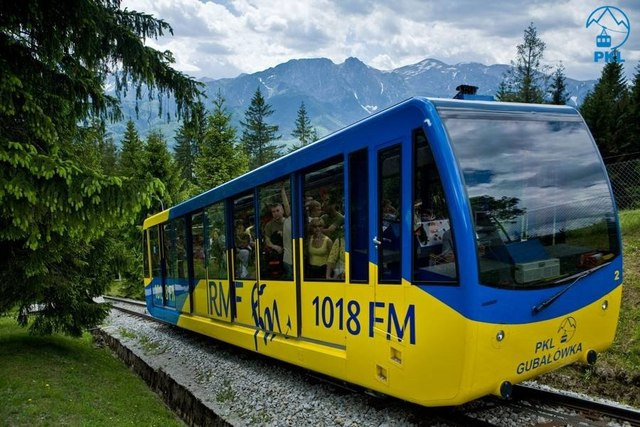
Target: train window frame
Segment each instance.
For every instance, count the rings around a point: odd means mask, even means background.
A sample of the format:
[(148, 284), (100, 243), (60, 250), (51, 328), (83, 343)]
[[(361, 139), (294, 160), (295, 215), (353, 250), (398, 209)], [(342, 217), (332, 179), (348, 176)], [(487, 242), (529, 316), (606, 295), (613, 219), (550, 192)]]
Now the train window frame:
[(150, 255), (149, 234), (149, 230), (147, 229), (143, 231), (142, 247), (144, 256), (143, 257), (143, 278), (151, 278), (151, 259)]
[[(188, 243), (187, 228), (187, 219), (185, 216), (174, 218), (167, 222), (163, 223), (163, 226), (170, 225), (170, 237), (163, 228), (164, 239), (164, 243), (169, 242), (170, 245), (178, 247), (178, 240), (177, 229), (180, 228), (182, 233), (184, 257), (182, 261), (183, 261), (182, 275), (180, 275), (179, 260), (178, 254), (176, 250), (176, 257), (175, 272), (171, 266), (171, 247), (165, 246), (165, 262), (166, 268), (164, 273), (166, 278), (185, 280), (189, 280), (189, 265), (190, 255), (187, 247)], [(181, 227), (176, 227), (177, 224), (181, 224)]]
[[(401, 211), (403, 199), (403, 177), (402, 172), (403, 150), (403, 143), (399, 141), (376, 149), (376, 164), (377, 172), (376, 193), (377, 204), (376, 208), (377, 212), (376, 235), (383, 242), (383, 235), (384, 231), (383, 226), (384, 217), (383, 208), (383, 203), (385, 199), (381, 197), (383, 194), (383, 164), (382, 155), (397, 150), (399, 155), (399, 161), (400, 167), (397, 174), (400, 184), (399, 201), (397, 210)], [(382, 267), (384, 254), (384, 250), (380, 244), (378, 247), (376, 260), (377, 268), (377, 272), (376, 283), (383, 285), (402, 285), (402, 256), (404, 240), (403, 237), (403, 225), (401, 216), (398, 217), (399, 227), (399, 241), (400, 255), (398, 279), (384, 279), (382, 275)]]
[[(149, 253), (151, 265), (151, 278), (157, 277), (162, 279), (163, 275), (163, 265), (164, 261), (163, 250), (163, 243), (160, 234), (163, 227), (164, 223), (155, 225), (148, 228), (149, 236)], [(157, 244), (157, 255), (154, 257), (153, 248), (154, 238), (155, 234), (155, 241)], [(158, 261), (154, 265), (154, 258)]]
[[(346, 164), (344, 152), (324, 160), (299, 171), (301, 188), (300, 187), (301, 200), (298, 204), (298, 209), (301, 220), (300, 229), (303, 242), (302, 252), (300, 255), (300, 270), (302, 280), (306, 282), (327, 283), (347, 283), (346, 278), (349, 272), (348, 265), (343, 266), (345, 270), (343, 279), (326, 278), (326, 274), (321, 278), (315, 278), (309, 277), (310, 270), (307, 266), (308, 244), (307, 240), (310, 236), (309, 230), (309, 225), (306, 202), (307, 182), (307, 177), (310, 173), (317, 172), (323, 169), (340, 164), (342, 169), (342, 179), (339, 180), (342, 192), (342, 203), (344, 208), (346, 191), (345, 186), (345, 176)], [(343, 241), (348, 232), (345, 218), (345, 214), (341, 214), (343, 218), (343, 222), (342, 226), (343, 230)], [(345, 253), (346, 251), (346, 243), (345, 245)]]
[[(207, 270), (206, 266), (207, 254), (207, 239), (205, 234), (206, 230), (205, 219), (205, 209), (198, 209), (200, 210), (193, 211), (189, 214), (191, 218), (191, 228), (190, 226), (192, 245), (191, 256), (193, 267), (193, 278), (194, 284), (198, 284), (198, 281), (207, 279)], [(197, 247), (196, 242), (196, 236), (199, 236), (202, 240), (202, 257), (197, 257), (195, 252)], [(194, 233), (195, 226), (201, 226), (202, 230), (198, 233)], [(204, 273), (202, 277), (198, 276), (200, 267)], [(200, 216), (199, 221), (195, 221), (198, 216)]]
[[(205, 206), (202, 210), (204, 214), (203, 218), (205, 245), (205, 266), (208, 279), (223, 280), (229, 280), (229, 263), (227, 249), (228, 251), (227, 237), (228, 221), (226, 204), (224, 200), (219, 201)], [(221, 258), (224, 262), (224, 277), (219, 274), (215, 275), (211, 274), (211, 262), (212, 244), (210, 231), (214, 229), (212, 226), (210, 211), (212, 209), (218, 209), (217, 206), (221, 206), (222, 216), (222, 228), (219, 232), (218, 239), (224, 236), (224, 245), (221, 245)], [(218, 273), (222, 270), (218, 269)]]
[[(369, 177), (369, 152), (368, 147), (355, 151), (348, 154), (348, 167), (349, 173), (347, 190), (349, 203), (349, 218), (348, 223), (349, 247), (347, 248), (349, 253), (349, 265), (344, 267), (349, 270), (349, 283), (356, 284), (363, 284), (367, 285), (370, 283), (369, 272), (369, 262), (370, 252), (369, 244), (370, 240), (369, 187), (370, 180)], [(363, 241), (365, 250), (365, 262), (363, 278), (354, 279), (354, 272), (361, 271), (354, 266), (354, 235), (358, 228), (353, 226), (355, 216), (354, 213), (355, 199), (353, 198), (354, 192), (353, 180), (355, 177), (353, 173), (352, 161), (359, 155), (363, 155), (364, 161), (365, 181), (363, 185), (364, 193), (365, 232)]]
[[(252, 236), (249, 230), (250, 241), (248, 242), (253, 244), (251, 251), (253, 254), (253, 259), (254, 273), (245, 277), (237, 277), (237, 271), (236, 224), (236, 201), (237, 201), (246, 197), (252, 197), (251, 204), (253, 212), (253, 223), (249, 226), (256, 230), (257, 225), (256, 210), (256, 200), (257, 196), (255, 187), (254, 187), (247, 191), (233, 195), (230, 200), (232, 227), (230, 234), (231, 236), (231, 244), (233, 264), (233, 270), (229, 276), (235, 281), (254, 281), (258, 279), (259, 269), (258, 260), (256, 256), (256, 236)], [(245, 233), (247, 229), (245, 225)]]
[[(259, 242), (260, 249), (259, 258), (259, 270), (258, 275), (261, 280), (291, 282), (295, 280), (295, 250), (296, 242), (293, 236), (293, 231), (296, 224), (294, 217), (294, 208), (292, 204), (292, 200), (293, 196), (292, 191), (293, 187), (290, 174), (272, 180), (255, 188), (257, 196), (254, 200), (254, 203), (258, 209), (256, 218), (257, 226), (256, 240)], [(285, 193), (289, 207), (289, 215), (291, 231), (291, 252), (292, 260), (290, 277), (286, 278), (281, 277), (277, 278), (268, 277), (262, 273), (267, 271), (263, 265), (266, 261), (266, 257), (262, 252), (267, 249), (263, 247), (263, 243), (266, 247), (266, 237), (262, 236), (263, 230), (270, 221), (262, 223), (263, 197), (263, 191), (278, 185), (282, 183), (285, 183)], [(283, 207), (283, 227), (287, 218), (284, 214), (286, 213), (285, 204), (284, 200), (278, 203)], [(284, 241), (282, 246), (284, 255)], [(268, 213), (272, 208), (267, 208)], [(282, 264), (284, 269), (284, 258)]]
[[(427, 148), (431, 153), (434, 160), (434, 164), (436, 171), (443, 193), (450, 226), (452, 244), (454, 255), (455, 272), (456, 276), (455, 279), (438, 281), (422, 280), (415, 279), (415, 270), (416, 254), (415, 247), (412, 242), (411, 251), (411, 283), (417, 285), (429, 285), (456, 286), (460, 286), (460, 264), (458, 261), (458, 252), (455, 243), (455, 231), (451, 219), (451, 208), (449, 204), (444, 190), (444, 186), (441, 174), (432, 149), (431, 144), (426, 132), (421, 128), (417, 128), (412, 131), (411, 150), (412, 155), (411, 164), (411, 180), (412, 210), (414, 201), (418, 198), (416, 181), (417, 177), (417, 170), (416, 163), (418, 159), (418, 155), (417, 150), (418, 146), (417, 141), (418, 134), (422, 132), (424, 136)], [(414, 234), (413, 223), (412, 221), (411, 232), (412, 238)]]

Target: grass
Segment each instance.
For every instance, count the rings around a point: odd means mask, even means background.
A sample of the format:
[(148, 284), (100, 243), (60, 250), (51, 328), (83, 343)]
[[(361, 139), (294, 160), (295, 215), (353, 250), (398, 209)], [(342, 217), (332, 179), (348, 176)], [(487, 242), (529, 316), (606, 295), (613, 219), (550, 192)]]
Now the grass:
[(184, 424), (163, 404), (159, 397), (149, 390), (146, 384), (105, 349), (94, 347), (90, 336), (86, 333), (82, 338), (76, 339), (57, 335), (45, 337), (32, 336), (8, 317), (0, 317), (0, 403), (0, 425), (17, 426), (48, 425), (77, 425), (110, 426), (117, 425), (180, 426)]
[(573, 365), (556, 372), (542, 376), (540, 380), (545, 383), (559, 387), (596, 394), (615, 399), (640, 407), (640, 210), (630, 210), (620, 212), (623, 246), (624, 275), (621, 311), (615, 341), (610, 349), (601, 354), (594, 368)]

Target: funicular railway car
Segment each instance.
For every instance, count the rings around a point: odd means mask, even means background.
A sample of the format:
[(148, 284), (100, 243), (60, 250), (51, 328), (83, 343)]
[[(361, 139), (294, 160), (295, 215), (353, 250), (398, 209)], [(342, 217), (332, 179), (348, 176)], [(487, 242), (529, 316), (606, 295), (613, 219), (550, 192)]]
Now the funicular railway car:
[(585, 123), (573, 107), (413, 98), (372, 116), (282, 158), (151, 217), (144, 222), (146, 302), (150, 313), (161, 320), (324, 374), (423, 405), (456, 405), (490, 393), (507, 396), (512, 385), (573, 362), (594, 363), (597, 354), (613, 342), (619, 312), (622, 280), (621, 244), (615, 205), (604, 166)]

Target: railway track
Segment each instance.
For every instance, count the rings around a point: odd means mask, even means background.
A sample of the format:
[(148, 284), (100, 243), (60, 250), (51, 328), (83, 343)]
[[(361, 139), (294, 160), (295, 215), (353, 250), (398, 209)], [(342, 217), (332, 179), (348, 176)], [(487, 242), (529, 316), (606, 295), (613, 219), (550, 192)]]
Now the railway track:
[[(388, 397), (365, 397), (366, 390), (353, 385), (346, 385), (323, 376), (234, 347), (222, 344), (214, 340), (202, 339), (200, 335), (194, 333), (185, 335), (212, 344), (224, 346), (224, 351), (233, 353), (236, 358), (246, 359), (249, 363), (256, 361), (282, 367), (290, 372), (288, 376), (302, 375), (331, 385), (344, 388), (339, 392), (334, 390), (334, 394), (359, 395), (366, 401), (366, 405), (382, 412), (391, 410), (403, 412), (405, 421), (420, 425), (433, 425), (475, 426), (532, 425), (557, 426), (575, 425), (602, 426), (618, 425), (627, 426), (640, 426), (640, 411), (613, 404), (595, 401), (572, 395), (520, 385), (514, 387), (512, 400), (504, 400), (494, 397), (486, 397), (459, 407), (443, 408), (426, 408), (404, 402)], [(139, 301), (113, 297), (103, 297), (115, 310), (158, 324), (168, 325), (152, 317), (146, 311), (146, 303)], [(185, 330), (180, 330), (180, 336), (184, 338)], [(177, 341), (182, 338), (174, 337)]]

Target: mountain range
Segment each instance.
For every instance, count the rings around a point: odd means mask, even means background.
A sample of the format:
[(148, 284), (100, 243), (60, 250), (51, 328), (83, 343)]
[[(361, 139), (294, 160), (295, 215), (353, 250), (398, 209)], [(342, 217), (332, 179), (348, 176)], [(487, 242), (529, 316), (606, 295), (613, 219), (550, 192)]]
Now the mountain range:
[[(283, 144), (290, 144), (295, 142), (291, 134), (300, 104), (304, 102), (309, 117), (321, 137), (405, 99), (415, 96), (452, 98), (456, 93), (455, 88), (462, 83), (479, 87), (478, 94), (494, 95), (509, 66), (501, 64), (487, 65), (476, 63), (463, 63), (449, 65), (435, 59), (426, 59), (416, 64), (405, 66), (389, 71), (383, 71), (367, 65), (358, 59), (352, 57), (339, 64), (325, 58), (291, 60), (260, 72), (240, 75), (234, 78), (212, 79), (204, 78), (200, 80), (205, 86), (206, 106), (209, 110), (219, 89), (225, 98), (227, 108), (233, 115), (233, 122), (240, 129), (239, 124), (257, 88), (261, 90), (263, 95), (274, 111), (267, 122), (279, 125)], [(159, 128), (167, 138), (168, 144), (173, 146), (175, 131), (180, 125), (175, 119), (167, 122), (166, 117), (159, 117), (157, 101), (138, 101), (139, 114), (136, 119), (134, 95), (130, 94), (122, 99), (124, 115), (133, 119), (141, 135), (145, 137), (149, 130)], [(570, 106), (579, 106), (586, 95), (594, 86), (595, 80), (579, 81), (567, 77), (566, 82)], [(119, 143), (126, 124), (121, 122), (108, 127), (115, 141)], [(172, 111), (172, 104), (162, 106), (164, 111)]]

